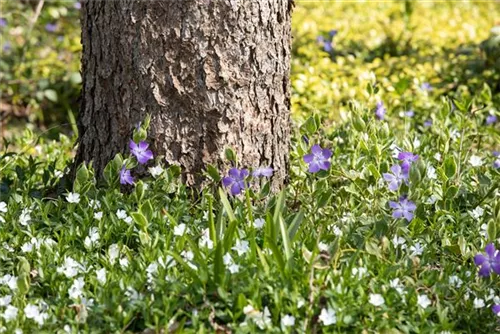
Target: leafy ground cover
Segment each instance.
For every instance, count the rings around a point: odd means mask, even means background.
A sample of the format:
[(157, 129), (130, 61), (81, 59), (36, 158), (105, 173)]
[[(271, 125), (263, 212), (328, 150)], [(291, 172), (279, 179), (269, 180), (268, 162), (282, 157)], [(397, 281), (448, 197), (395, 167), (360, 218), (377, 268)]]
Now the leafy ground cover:
[[(267, 177), (273, 172), (263, 166), (241, 166), (229, 149), (226, 155), (235, 168), (226, 172), (207, 168), (207, 187), (198, 195), (181, 183), (178, 168), (146, 148), (147, 120), (135, 134), (130, 152), (116, 157), (107, 167), (102, 180), (95, 180), (91, 166), (79, 167), (75, 184), (70, 184), (66, 175), (72, 158), (73, 138), (62, 132), (52, 139), (31, 126), (4, 143), (0, 158), (0, 329), (6, 333), (148, 332), (277, 332), (490, 333), (498, 330), (500, 259), (495, 249), (500, 246), (500, 141), (498, 72), (481, 49), (480, 43), (487, 39), (499, 13), (498, 3), (367, 3), (298, 4), (294, 16), (293, 100), (294, 132), (292, 144), (290, 182), (280, 194), (270, 194)], [(44, 75), (69, 95), (45, 93), (48, 86), (19, 89), (26, 83), (41, 80), (36, 71), (5, 74), (21, 83), (17, 89), (8, 79), (0, 84), (11, 89), (1, 101), (19, 108), (34, 99), (32, 121), (52, 103), (56, 119), (64, 119), (79, 85), (59, 80), (78, 68), (78, 56), (70, 46), (78, 35), (73, 4), (53, 1), (44, 9), (31, 35), (37, 42), (28, 44), (11, 30), (27, 29), (23, 22), (16, 25), (14, 8), (1, 28), (11, 43), (1, 63), (22, 67), (19, 56), (23, 51), (37, 61), (38, 48), (49, 48), (53, 54), (70, 54), (69, 70), (50, 65)], [(53, 28), (54, 23), (69, 44), (50, 44)]]

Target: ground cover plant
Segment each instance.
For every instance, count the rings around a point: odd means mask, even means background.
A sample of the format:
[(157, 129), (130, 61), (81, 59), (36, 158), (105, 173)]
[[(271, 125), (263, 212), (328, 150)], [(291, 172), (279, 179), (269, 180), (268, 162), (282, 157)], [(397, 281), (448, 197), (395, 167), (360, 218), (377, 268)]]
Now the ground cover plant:
[[(2, 92), (7, 86), (5, 100), (13, 108), (32, 110), (30, 127), (7, 129), (0, 157), (0, 331), (8, 333), (165, 332), (469, 333), (491, 333), (499, 330), (500, 300), (500, 177), (499, 71), (484, 52), (484, 41), (492, 41), (499, 12), (498, 3), (356, 3), (298, 4), (294, 14), (293, 101), (294, 122), (289, 183), (280, 193), (271, 193), (268, 181), (274, 171), (268, 166), (243, 166), (229, 147), (225, 156), (232, 166), (228, 171), (207, 167), (205, 188), (199, 193), (181, 183), (180, 169), (149, 149), (147, 137), (149, 122), (146, 118), (130, 138), (129, 151), (109, 162), (102, 179), (96, 179), (91, 164), (78, 167), (74, 184), (69, 177), (76, 128), (57, 126), (48, 134), (32, 124), (48, 120), (40, 117), (54, 106), (55, 118), (71, 124), (71, 107), (80, 81), (70, 75), (78, 65), (76, 42), (78, 4), (54, 1), (45, 8), (29, 36), (36, 41), (25, 46), (22, 32), (30, 27), (13, 14), (1, 21), (2, 37), (10, 43), (2, 55)], [(55, 57), (44, 70), (20, 72), (23, 57), (36, 60), (39, 48), (70, 57), (68, 70), (62, 72)], [(54, 41), (53, 31), (65, 32), (61, 44)]]

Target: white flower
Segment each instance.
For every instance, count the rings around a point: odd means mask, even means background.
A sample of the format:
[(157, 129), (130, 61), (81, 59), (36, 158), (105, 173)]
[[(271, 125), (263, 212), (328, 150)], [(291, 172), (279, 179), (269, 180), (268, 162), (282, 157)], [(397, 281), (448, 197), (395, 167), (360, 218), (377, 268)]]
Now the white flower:
[(84, 243), (85, 247), (90, 249), (92, 246), (98, 242), (100, 237), (98, 228), (94, 227), (92, 227), (89, 232), (89, 235), (85, 238)]
[(0, 212), (5, 213), (7, 212), (7, 205), (6, 203), (2, 201), (1, 203), (0, 201)]
[(131, 224), (132, 222), (132, 218), (129, 216), (127, 216), (124, 220), (124, 222), (128, 223), (126, 224)]
[(125, 210), (118, 209), (116, 212), (117, 219), (118, 218), (123, 220), (127, 218), (128, 216)]
[(101, 206), (101, 202), (99, 200), (95, 200), (91, 199), (89, 201), (89, 206), (94, 209), (99, 209)]
[(82, 296), (83, 292), (83, 288), (85, 284), (84, 280), (81, 276), (80, 278), (78, 278), (73, 281), (73, 285), (69, 288), (68, 293), (71, 299), (77, 299)]
[(458, 276), (454, 275), (453, 275), (449, 277), (449, 284), (457, 288), (460, 288), (462, 286), (463, 282)]
[(305, 305), (305, 300), (303, 298), (299, 298), (297, 302), (297, 308), (299, 309)]
[(483, 216), (484, 212), (484, 209), (478, 206), (478, 207), (475, 208), (470, 214), (474, 219), (479, 220), (479, 218)]
[(394, 144), (391, 144), (389, 148), (392, 152), (392, 156), (393, 158), (397, 158), (400, 152), (402, 152), (402, 149), (398, 147), (398, 146), (393, 143)]
[(357, 267), (353, 268), (352, 268), (351, 272), (353, 276), (359, 275), (358, 276), (359, 280), (360, 279), (367, 273), (367, 269), (363, 267), (355, 268)]
[(454, 129), (450, 132), (450, 138), (453, 140), (455, 140), (461, 136), (458, 130)]
[(265, 220), (261, 218), (258, 218), (254, 220), (254, 227), (258, 229), (260, 229), (264, 226), (265, 222)]
[(341, 237), (343, 233), (342, 231), (339, 227), (335, 226), (333, 226), (333, 232), (335, 235), (340, 237), (340, 235)]
[(98, 282), (103, 285), (106, 283), (106, 269), (104, 268), (102, 268), (96, 271), (96, 273)]
[(0, 307), (2, 307), (10, 305), (10, 304), (12, 300), (12, 296), (11, 295), (7, 295), (3, 297), (0, 297)]
[(384, 304), (385, 302), (385, 301), (382, 295), (378, 294), (369, 294), (369, 303), (375, 306), (380, 306)]
[(119, 255), (120, 250), (117, 244), (113, 244), (109, 246), (108, 252), (109, 260), (111, 264), (114, 264)]
[(39, 308), (35, 305), (32, 304), (28, 304), (24, 309), (24, 313), (27, 319), (32, 319), (36, 322), (41, 326), (43, 325), (45, 321), (48, 317), (48, 313), (40, 312)]
[(482, 157), (480, 157), (473, 155), (472, 155), (469, 160), (469, 163), (474, 167), (478, 167), (482, 166), (483, 162), (481, 158)]
[(419, 139), (417, 138), (415, 138), (413, 142), (413, 147), (416, 148), (420, 147), (421, 143)]
[(228, 253), (226, 253), (223, 257), (223, 261), (224, 265), (228, 266), (233, 263), (234, 263), (232, 258), (230, 254)]
[(432, 179), (436, 179), (437, 177), (436, 170), (433, 166), (429, 166), (427, 169), (427, 178)]
[(435, 203), (439, 198), (438, 199), (437, 195), (433, 195), (435, 194), (432, 195), (427, 199), (426, 204), (431, 204), (431, 205)]
[(253, 317), (252, 318), (257, 326), (262, 330), (263, 330), (271, 325), (272, 325), (272, 321), (270, 317), (270, 313), (268, 308), (266, 305), (263, 312), (259, 312)]
[(31, 222), (31, 218), (30, 213), (31, 215), (31, 210), (27, 209), (23, 209), (19, 218), (19, 223), (24, 226), (26, 226)]
[(434, 159), (438, 161), (440, 161), (442, 156), (441, 155), (440, 153), (436, 153), (434, 156)]
[(77, 275), (80, 271), (84, 270), (84, 268), (81, 264), (74, 260), (70, 257), (66, 257), (68, 258), (65, 258), (64, 264), (60, 267), (57, 268), (57, 272), (60, 273), (64, 274), (67, 278), (72, 278)]
[(479, 298), (475, 298), (473, 302), (473, 307), (476, 308), (476, 309), (485, 307), (485, 301), (483, 299)]
[(73, 193), (71, 192), (67, 194), (66, 198), (69, 203), (73, 203), (78, 204), (80, 201), (80, 194), (76, 193)]
[(281, 323), (283, 327), (287, 327), (294, 326), (295, 324), (295, 317), (294, 317), (291, 315), (286, 315), (282, 317), (281, 322)]
[(163, 169), (159, 164), (158, 166), (152, 167), (149, 168), (149, 171), (152, 176), (156, 178), (158, 176), (162, 174), (164, 170)]
[(248, 252), (249, 248), (249, 242), (245, 240), (237, 240), (235, 246), (231, 248), (234, 250), (238, 253), (239, 256), (243, 255)]
[(193, 252), (191, 251), (183, 251), (182, 253), (181, 251), (181, 256), (186, 260), (190, 261), (193, 260), (194, 256)]
[(424, 294), (417, 296), (417, 304), (424, 309), (431, 305), (432, 302), (431, 301), (428, 297), (428, 296)]
[(417, 256), (422, 255), (424, 248), (420, 243), (421, 242), (417, 242), (415, 245), (410, 247), (410, 251), (413, 252), (409, 255), (412, 256)]
[(228, 269), (231, 274), (238, 273), (239, 271), (240, 266), (234, 263), (233, 263), (228, 266)]
[(183, 236), (186, 230), (186, 224), (182, 223), (174, 227), (174, 235), (179, 236)]
[(323, 252), (327, 252), (328, 250), (328, 245), (322, 242), (321, 241), (318, 245), (318, 249)]
[(397, 235), (395, 235), (392, 241), (393, 244), (395, 248), (398, 248), (400, 245), (402, 249), (405, 249), (406, 247), (405, 242), (406, 244), (406, 240), (402, 237), (398, 237)]
[(94, 213), (94, 219), (99, 220), (101, 220), (103, 216), (103, 212), (101, 211)]
[(28, 253), (32, 251), (33, 249), (33, 244), (29, 242), (22, 244), (21, 250), (25, 253)]
[(404, 290), (404, 286), (401, 284), (400, 283), (400, 279), (398, 278), (396, 278), (390, 281), (390, 287), (393, 288), (401, 295), (405, 294)]
[(253, 306), (249, 304), (250, 305), (245, 306), (243, 309), (244, 314), (247, 315), (248, 315), (254, 312), (255, 310)]
[(7, 274), (0, 278), (0, 284), (2, 285), (6, 285), (13, 291), (17, 290), (17, 277), (9, 274)]
[(210, 237), (210, 233), (208, 228), (207, 228), (203, 230), (202, 235), (202, 236), (199, 241), (199, 246), (202, 247), (207, 247), (208, 249), (212, 249), (213, 247), (213, 242)]
[(17, 318), (18, 310), (16, 307), (9, 305), (8, 305), (3, 314), (2, 313), (2, 317), (6, 320), (5, 321), (9, 322), (16, 319)]
[(124, 257), (119, 260), (120, 267), (121, 265), (123, 268), (127, 268), (129, 265), (129, 261), (127, 257)]
[(336, 313), (334, 309), (328, 308), (328, 310), (324, 308), (321, 311), (319, 318), (319, 322), (320, 320), (322, 322), (324, 326), (329, 326), (336, 323), (337, 322)]
[(62, 171), (56, 170), (54, 171), (54, 175), (56, 178), (60, 178), (64, 176), (64, 173)]
[(17, 328), (16, 330), (15, 328), (14, 334), (23, 334), (23, 330), (19, 328)]

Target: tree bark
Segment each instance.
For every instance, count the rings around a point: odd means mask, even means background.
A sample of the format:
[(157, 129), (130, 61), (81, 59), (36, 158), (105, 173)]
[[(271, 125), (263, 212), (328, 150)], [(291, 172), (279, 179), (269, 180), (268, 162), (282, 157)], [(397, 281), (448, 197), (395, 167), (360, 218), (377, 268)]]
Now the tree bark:
[(228, 167), (223, 154), (227, 147), (233, 148), (239, 159), (240, 167), (272, 166), (275, 170), (272, 187), (279, 188), (287, 177), (290, 127), (289, 110), (289, 86), (291, 27), (290, 20), (292, 3), (288, 0), (183, 0), (143, 1), (139, 0), (93, 1), (83, 1), (81, 13), (83, 54), (82, 59), (83, 86), (81, 108), (79, 118), (79, 138), (76, 162), (91, 161), (98, 175), (117, 152), (125, 152), (135, 126), (149, 113), (152, 117), (148, 140), (156, 154), (165, 156), (167, 162), (181, 165), (185, 182), (191, 185), (200, 185), (202, 169), (209, 163), (224, 169)]

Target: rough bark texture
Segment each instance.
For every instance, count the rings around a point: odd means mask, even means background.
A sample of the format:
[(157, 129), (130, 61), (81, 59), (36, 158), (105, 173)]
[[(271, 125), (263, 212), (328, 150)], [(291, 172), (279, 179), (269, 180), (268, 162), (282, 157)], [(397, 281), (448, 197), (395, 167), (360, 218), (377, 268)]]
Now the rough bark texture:
[(291, 33), (290, 22), (291, 2), (284, 0), (181, 0), (146, 1), (137, 0), (99, 1), (88, 0), (82, 3), (82, 36), (83, 52), (82, 61), (83, 83), (82, 102), (79, 120), (80, 137), (76, 162), (92, 161), (99, 174), (117, 152), (125, 152), (135, 125), (149, 113), (152, 117), (149, 137), (155, 153), (166, 157), (167, 161), (182, 166), (187, 184), (200, 184), (202, 170), (207, 163), (227, 168), (224, 156), (224, 149), (231, 146), (235, 151), (243, 167), (272, 166), (275, 170), (273, 184), (276, 189), (285, 181), (288, 167), (289, 141), (289, 82)]

